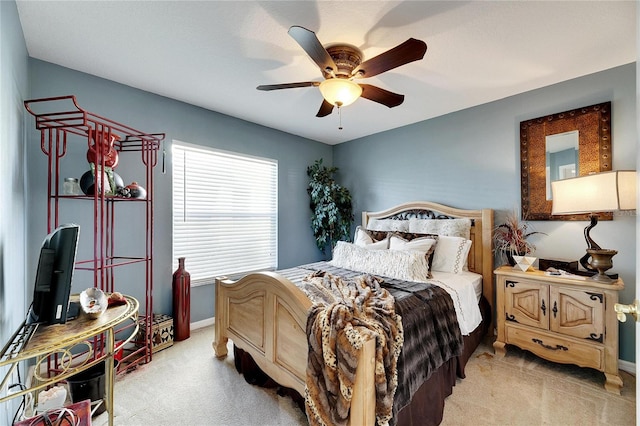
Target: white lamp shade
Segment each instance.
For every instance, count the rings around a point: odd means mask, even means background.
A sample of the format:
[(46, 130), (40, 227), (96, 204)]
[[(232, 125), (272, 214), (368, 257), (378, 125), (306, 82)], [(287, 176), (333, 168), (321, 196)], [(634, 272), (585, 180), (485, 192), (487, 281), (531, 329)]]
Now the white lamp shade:
[(320, 91), (325, 100), (333, 105), (339, 106), (341, 107), (349, 105), (359, 98), (362, 92), (362, 87), (353, 81), (341, 78), (329, 78), (320, 83), (319, 88)]
[(555, 181), (551, 183), (552, 193), (552, 215), (567, 214), (577, 214), (636, 209), (636, 171), (615, 171), (613, 172), (606, 172), (573, 178)]

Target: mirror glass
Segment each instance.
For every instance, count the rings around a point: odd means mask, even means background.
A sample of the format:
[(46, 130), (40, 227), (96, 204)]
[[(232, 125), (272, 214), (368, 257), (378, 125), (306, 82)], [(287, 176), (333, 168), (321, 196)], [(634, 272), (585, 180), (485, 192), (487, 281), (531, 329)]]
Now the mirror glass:
[[(554, 180), (597, 173), (611, 170), (612, 157), (611, 122), (611, 102), (598, 104), (544, 116), (520, 122), (521, 215), (523, 220), (590, 220), (587, 214), (572, 215), (551, 215), (552, 205), (550, 186)], [(599, 220), (611, 220), (611, 215), (602, 215)]]
[(546, 173), (546, 199), (552, 201), (551, 182), (579, 176), (579, 130), (549, 135), (545, 137)]

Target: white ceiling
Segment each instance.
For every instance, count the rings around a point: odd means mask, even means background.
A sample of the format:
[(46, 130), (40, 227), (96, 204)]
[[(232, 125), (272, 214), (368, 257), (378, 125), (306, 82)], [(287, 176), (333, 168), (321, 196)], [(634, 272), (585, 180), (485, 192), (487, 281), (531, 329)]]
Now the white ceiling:
[[(636, 1), (348, 1), (47, 1), (17, 0), (17, 4), (29, 56), (331, 145), (420, 121), (631, 62), (636, 60)], [(405, 95), (404, 104), (392, 109), (362, 98), (342, 109), (342, 130), (338, 129), (339, 118), (336, 111), (324, 118), (314, 117), (323, 100), (316, 86), (267, 92), (255, 90), (257, 85), (322, 80), (320, 70), (286, 32), (294, 24), (313, 30), (324, 45), (343, 41), (361, 48), (367, 60), (413, 37), (425, 41), (429, 47), (424, 59), (362, 81)]]

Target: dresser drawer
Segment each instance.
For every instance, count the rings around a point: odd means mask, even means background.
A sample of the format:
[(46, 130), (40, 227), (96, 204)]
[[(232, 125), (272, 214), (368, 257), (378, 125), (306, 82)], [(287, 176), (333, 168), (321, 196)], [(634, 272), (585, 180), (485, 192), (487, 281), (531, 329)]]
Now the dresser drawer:
[(537, 330), (529, 330), (525, 328), (517, 327), (506, 325), (506, 343), (513, 344), (523, 349), (528, 350), (545, 359), (555, 362), (574, 364), (583, 367), (590, 367), (602, 371), (604, 370), (604, 347), (599, 346), (592, 343), (582, 343), (564, 338), (557, 338)]

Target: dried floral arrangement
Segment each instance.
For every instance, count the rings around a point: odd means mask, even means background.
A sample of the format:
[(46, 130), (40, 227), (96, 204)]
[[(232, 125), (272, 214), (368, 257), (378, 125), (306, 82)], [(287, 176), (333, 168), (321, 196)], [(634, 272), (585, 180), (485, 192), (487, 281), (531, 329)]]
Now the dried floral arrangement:
[(536, 246), (528, 240), (528, 237), (537, 234), (547, 235), (541, 232), (533, 231), (527, 222), (519, 219), (519, 215), (515, 211), (507, 215), (505, 222), (497, 226), (494, 230), (493, 236), (494, 246), (494, 252), (500, 255), (503, 260), (508, 260), (510, 264), (513, 264), (512, 255), (518, 255), (522, 256), (531, 254), (536, 251)]

